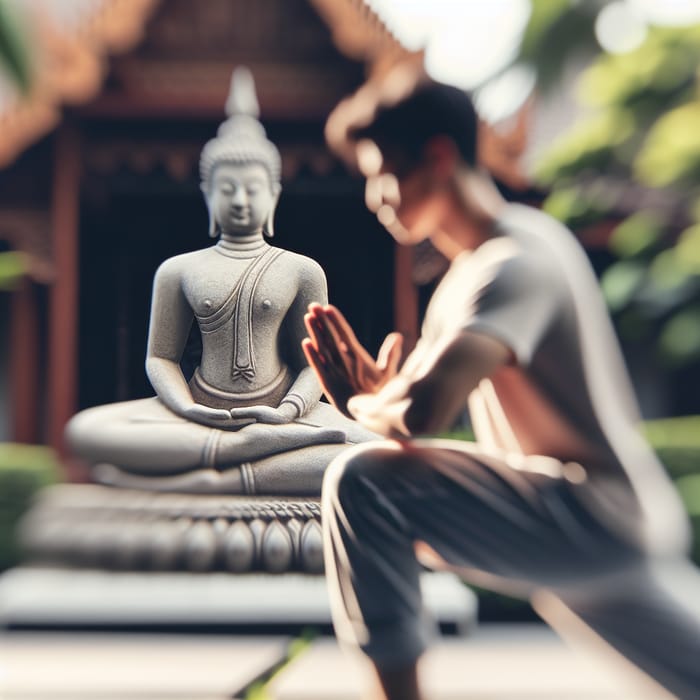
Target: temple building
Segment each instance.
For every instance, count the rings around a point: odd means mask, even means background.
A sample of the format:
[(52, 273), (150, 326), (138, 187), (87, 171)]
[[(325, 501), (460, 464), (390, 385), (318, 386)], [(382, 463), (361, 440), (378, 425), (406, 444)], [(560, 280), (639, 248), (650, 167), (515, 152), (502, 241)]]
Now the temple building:
[[(276, 244), (316, 259), (327, 273), (331, 301), (344, 310), (363, 342), (374, 351), (388, 330), (401, 330), (411, 342), (417, 334), (421, 303), (417, 285), (432, 267), (429, 258), (416, 260), (415, 251), (399, 249), (363, 205), (362, 182), (328, 153), (323, 134), (325, 119), (338, 101), (365, 81), (369, 71), (383, 71), (397, 60), (420, 60), (403, 49), (361, 0), (77, 0), (55, 3), (35, 1), (31, 5), (34, 78), (31, 95), (0, 100), (0, 250), (21, 250), (29, 264), (26, 276), (13, 292), (0, 294), (0, 370), (0, 439), (50, 444), (64, 453), (63, 429), (68, 418), (83, 407), (151, 395), (144, 368), (151, 285), (155, 268), (167, 257), (210, 245), (197, 168), (200, 149), (221, 121), (232, 68), (246, 64), (255, 78), (262, 121), (281, 152), (283, 191), (275, 220)], [(528, 187), (518, 164), (526, 144), (527, 104), (506, 131), (489, 131), (484, 156), (494, 171), (517, 190)], [(70, 473), (75, 480), (85, 476), (75, 464)]]

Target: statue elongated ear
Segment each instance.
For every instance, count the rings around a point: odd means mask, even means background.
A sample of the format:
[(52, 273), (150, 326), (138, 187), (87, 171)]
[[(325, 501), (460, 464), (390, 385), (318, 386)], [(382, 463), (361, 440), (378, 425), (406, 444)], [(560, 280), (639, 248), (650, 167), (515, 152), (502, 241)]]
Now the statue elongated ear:
[(210, 238), (218, 238), (219, 232), (214, 214), (210, 205), (208, 205), (208, 215), (209, 221), (208, 234)]
[(210, 194), (206, 183), (202, 182), (200, 188), (204, 196), (207, 207), (209, 223), (208, 230), (208, 234), (210, 238), (218, 238), (219, 233), (213, 209), (212, 195)]
[(263, 225), (263, 233), (266, 237), (270, 238), (274, 237), (274, 217), (277, 206), (279, 200), (280, 192), (281, 188), (278, 187), (274, 201), (267, 218)]

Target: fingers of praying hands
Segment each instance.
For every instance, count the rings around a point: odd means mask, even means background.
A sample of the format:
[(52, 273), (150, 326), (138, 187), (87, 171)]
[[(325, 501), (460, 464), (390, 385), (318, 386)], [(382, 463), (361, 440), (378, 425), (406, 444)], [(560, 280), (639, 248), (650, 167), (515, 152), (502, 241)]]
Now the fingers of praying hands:
[(401, 357), (402, 337), (399, 333), (391, 333), (385, 340), (379, 352), (377, 360), (373, 359), (360, 343), (347, 321), (338, 309), (329, 305), (311, 304), (305, 318), (305, 322), (309, 336), (302, 344), (307, 360), (316, 373), (327, 396), (339, 410), (349, 416), (347, 401), (356, 394), (374, 394), (396, 374)]

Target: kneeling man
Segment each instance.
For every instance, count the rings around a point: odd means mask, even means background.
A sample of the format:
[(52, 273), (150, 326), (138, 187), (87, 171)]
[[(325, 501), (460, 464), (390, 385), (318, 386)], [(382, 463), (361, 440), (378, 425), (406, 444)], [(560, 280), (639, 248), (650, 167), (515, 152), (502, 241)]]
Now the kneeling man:
[[(408, 700), (420, 697), (415, 666), (427, 644), (419, 588), (420, 557), (458, 569), (466, 580), (527, 598), (551, 625), (587, 628), (679, 698), (697, 698), (700, 691), (700, 575), (685, 558), (689, 534), (682, 507), (664, 470), (638, 432), (639, 419), (631, 386), (597, 283), (583, 251), (568, 229), (538, 210), (506, 203), (477, 163), (477, 117), (468, 96), (455, 88), (424, 81), (387, 100), (385, 92), (366, 87), (339, 106), (329, 122), (331, 146), (354, 161), (367, 179), (366, 202), (398, 242), (411, 245), (427, 238), (452, 262), (428, 306), (419, 343), (399, 369), (401, 336), (390, 334), (375, 362), (361, 346), (342, 315), (333, 307), (310, 306), (304, 350), (334, 405), (386, 439), (349, 449), (332, 463), (325, 477), (322, 508), (328, 579), (338, 639), (361, 647), (373, 661), (379, 682), (378, 697)], [(448, 429), (467, 402), (476, 437), (475, 443), (425, 437)]]

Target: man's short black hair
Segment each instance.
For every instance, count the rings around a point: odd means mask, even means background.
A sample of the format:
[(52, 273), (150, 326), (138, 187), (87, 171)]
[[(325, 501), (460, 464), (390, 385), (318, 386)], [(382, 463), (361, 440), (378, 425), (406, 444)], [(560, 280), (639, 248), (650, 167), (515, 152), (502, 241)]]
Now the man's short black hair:
[(406, 97), (391, 105), (379, 105), (370, 124), (350, 129), (348, 136), (356, 142), (364, 138), (374, 141), (389, 161), (400, 155), (401, 160), (416, 163), (421, 159), (425, 145), (432, 138), (439, 135), (447, 136), (455, 143), (462, 158), (469, 166), (474, 167), (477, 161), (477, 140), (478, 118), (470, 97), (463, 91), (455, 87), (431, 81), (420, 85)]

